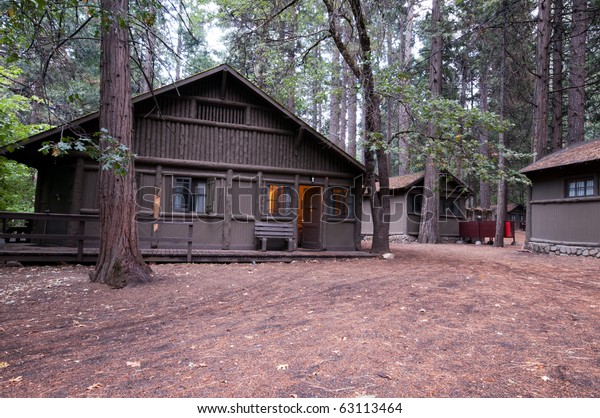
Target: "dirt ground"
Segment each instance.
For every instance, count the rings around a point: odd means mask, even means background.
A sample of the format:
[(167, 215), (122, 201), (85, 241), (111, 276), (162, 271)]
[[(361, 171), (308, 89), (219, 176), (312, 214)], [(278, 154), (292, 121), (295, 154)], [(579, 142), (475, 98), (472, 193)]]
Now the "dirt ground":
[(154, 265), (155, 279), (151, 284), (116, 290), (87, 281), (89, 266), (39, 266), (0, 268), (0, 397), (541, 397), (596, 397), (600, 395), (600, 260), (530, 254), (517, 247), (498, 249), (486, 246), (448, 244), (438, 245), (393, 245), (394, 260), (372, 259), (261, 264)]

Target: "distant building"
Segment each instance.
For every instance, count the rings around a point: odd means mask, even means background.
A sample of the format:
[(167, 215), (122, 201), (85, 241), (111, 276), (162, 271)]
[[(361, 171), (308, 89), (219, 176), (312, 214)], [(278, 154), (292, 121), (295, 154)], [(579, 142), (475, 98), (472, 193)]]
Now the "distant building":
[(600, 140), (589, 142), (577, 143), (547, 156), (521, 170), (532, 182), (532, 192), (527, 211), (529, 219), (528, 223), (527, 240), (532, 250), (547, 253), (583, 255), (600, 257), (600, 195), (599, 191), (600, 155)]
[[(390, 202), (391, 207), (390, 220), (390, 236), (418, 236), (420, 226), (424, 179), (424, 171), (390, 178), (390, 191), (391, 195)], [(465, 184), (449, 172), (445, 171), (440, 174), (440, 203), (439, 214), (440, 236), (445, 237), (459, 237), (459, 221), (467, 220), (466, 211), (466, 199), (474, 194)], [(366, 199), (363, 203), (362, 226), (362, 236), (372, 236), (373, 230), (370, 204)]]

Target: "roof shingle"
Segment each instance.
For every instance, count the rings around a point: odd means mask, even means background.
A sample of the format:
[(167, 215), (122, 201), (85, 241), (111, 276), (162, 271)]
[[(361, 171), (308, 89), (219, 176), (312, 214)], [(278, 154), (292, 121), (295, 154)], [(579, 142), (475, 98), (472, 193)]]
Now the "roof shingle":
[(527, 173), (563, 166), (583, 163), (598, 160), (600, 160), (600, 140), (593, 141), (577, 143), (553, 153), (537, 161), (522, 169), (520, 173)]

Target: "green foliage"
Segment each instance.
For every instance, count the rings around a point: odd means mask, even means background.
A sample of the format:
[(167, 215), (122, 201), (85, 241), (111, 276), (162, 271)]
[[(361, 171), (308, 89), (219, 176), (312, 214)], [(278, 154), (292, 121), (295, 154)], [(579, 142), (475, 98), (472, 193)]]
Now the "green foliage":
[[(4, 146), (9, 152), (13, 150), (12, 144), (49, 127), (43, 124), (27, 125), (21, 122), (22, 116), (30, 110), (31, 104), (40, 101), (36, 98), (28, 98), (14, 93), (8, 88), (12, 86), (12, 81), (20, 75), (20, 70), (13, 67), (8, 68), (0, 66), (0, 146)], [(0, 210), (9, 211), (32, 211), (33, 207), (35, 184), (35, 170), (5, 158), (1, 156), (0, 161)]]
[(101, 132), (96, 133), (95, 138), (85, 137), (63, 137), (59, 142), (45, 142), (40, 150), (45, 155), (49, 154), (55, 157), (59, 157), (67, 155), (71, 151), (83, 152), (87, 154), (92, 158), (98, 161), (102, 170), (112, 170), (118, 175), (124, 177), (128, 172), (135, 155), (130, 151), (128, 147), (122, 144), (115, 138), (110, 135), (106, 129), (101, 129)]

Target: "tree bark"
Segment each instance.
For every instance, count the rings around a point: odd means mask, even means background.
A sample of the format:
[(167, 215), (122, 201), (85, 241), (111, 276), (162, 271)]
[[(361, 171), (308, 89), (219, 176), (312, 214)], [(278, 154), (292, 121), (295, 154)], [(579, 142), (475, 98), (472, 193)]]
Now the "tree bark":
[[(507, 182), (502, 175), (498, 183), (496, 218), (496, 228), (494, 242), (494, 246), (499, 247), (504, 247), (504, 241), (507, 210)], [(500, 54), (500, 90), (498, 104), (498, 115), (501, 122), (504, 118), (506, 86), (506, 59), (507, 37), (506, 0), (501, 3), (502, 17), (503, 17), (502, 32), (502, 40)], [(505, 170), (506, 164), (506, 159), (504, 154), (504, 150), (507, 146), (506, 139), (504, 132), (500, 132), (498, 141), (499, 143), (499, 149), (498, 166), (501, 173)]]
[(569, 144), (585, 140), (584, 130), (585, 114), (585, 66), (586, 46), (587, 20), (587, 0), (573, 0), (571, 46), (570, 48), (571, 52), (569, 71), (568, 110), (568, 140)]
[(357, 155), (357, 103), (358, 99), (355, 84), (354, 82), (355, 78), (353, 74), (349, 74), (349, 82), (350, 88), (349, 88), (348, 111), (348, 119), (347, 150), (350, 155), (355, 159)]
[[(425, 162), (425, 173), (420, 225), (418, 239), (418, 243), (438, 243), (440, 240), (439, 225), (439, 174), (437, 164), (433, 158), (428, 156)], [(441, 18), (440, 3), (444, 0), (432, 0), (432, 12), (430, 29), (432, 34), (431, 37), (431, 47), (429, 63), (429, 85), (432, 98), (441, 95), (442, 77), (442, 52), (443, 46), (441, 32), (439, 34)], [(430, 123), (428, 128), (430, 137), (435, 139), (436, 135), (437, 127)]]
[[(98, 177), (98, 189), (100, 236), (99, 255), (95, 270), (89, 274), (93, 282), (105, 283), (112, 287), (121, 288), (131, 283), (149, 281), (151, 277), (151, 269), (143, 260), (139, 248), (136, 222), (135, 181), (132, 157), (126, 173), (123, 177), (111, 169), (100, 169)], [(128, 0), (102, 0), (103, 23), (101, 31), (101, 80), (99, 125), (106, 133), (101, 135), (101, 152), (110, 152), (106, 134), (131, 150), (133, 145), (132, 133), (131, 79), (130, 77), (128, 31), (125, 23), (128, 18)]]
[(334, 45), (332, 52), (332, 61), (331, 84), (330, 107), (330, 119), (329, 134), (330, 140), (336, 144), (339, 144), (340, 106), (340, 55), (338, 49)]
[(563, 62), (564, 58), (563, 54), (564, 50), (563, 44), (564, 42), (563, 19), (563, 0), (554, 0), (554, 6), (552, 48), (552, 91), (551, 95), (552, 111), (552, 152), (562, 148), (564, 140), (563, 137)]
[(548, 75), (549, 71), (549, 52), (551, 25), (551, 0), (538, 0), (538, 22), (537, 27), (536, 68), (534, 94), (534, 113), (532, 150), (534, 154), (534, 161), (546, 156), (548, 139), (548, 86), (549, 79)]
[[(489, 109), (488, 94), (488, 63), (485, 59), (481, 66), (481, 72), (479, 81), (480, 101), (481, 110), (487, 113)], [(485, 209), (489, 209), (491, 205), (491, 196), (490, 183), (486, 180), (480, 180), (480, 191), (479, 189), (480, 201), (479, 206)], [(484, 159), (490, 159), (489, 136), (489, 132), (484, 126), (480, 130), (480, 152)]]
[[(402, 39), (401, 61), (404, 72), (409, 68), (412, 58), (413, 30), (415, 0), (409, 0), (407, 4), (407, 12)], [(398, 139), (398, 166), (397, 175), (403, 175), (408, 174), (409, 170), (410, 153), (408, 140), (407, 136), (401, 134)], [(408, 131), (410, 126), (410, 116), (407, 107), (401, 102), (398, 107), (399, 119), (399, 131)], [(404, 78), (399, 82), (403, 85), (408, 85), (409, 80)]]

